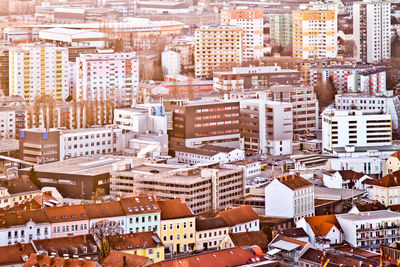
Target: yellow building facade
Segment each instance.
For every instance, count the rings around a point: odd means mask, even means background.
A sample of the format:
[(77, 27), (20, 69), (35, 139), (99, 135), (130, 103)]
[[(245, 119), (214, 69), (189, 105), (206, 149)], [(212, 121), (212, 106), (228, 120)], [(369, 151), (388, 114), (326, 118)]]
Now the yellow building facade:
[(196, 233), (195, 224), (195, 217), (186, 217), (184, 218), (171, 219), (165, 220), (161, 220), (161, 240), (169, 250), (172, 253), (182, 253), (195, 250), (195, 231)]

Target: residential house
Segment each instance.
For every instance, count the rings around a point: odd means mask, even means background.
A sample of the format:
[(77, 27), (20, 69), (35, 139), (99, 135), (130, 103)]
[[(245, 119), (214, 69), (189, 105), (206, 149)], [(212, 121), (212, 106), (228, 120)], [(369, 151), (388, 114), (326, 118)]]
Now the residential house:
[(300, 228), (293, 228), (281, 229), (279, 233), (279, 234), (305, 242), (310, 242), (310, 239), (308, 235), (303, 228), (299, 227)]
[(149, 266), (153, 264), (153, 263), (149, 258), (145, 257), (118, 251), (114, 250), (111, 250), (108, 256), (103, 260), (102, 265), (104, 267), (116, 267), (137, 266)]
[(326, 248), (333, 244), (337, 244), (342, 243), (343, 239), (343, 232), (338, 221), (337, 220), (335, 214), (326, 215), (307, 217), (303, 218), (297, 222), (297, 226), (303, 228), (304, 230), (310, 238), (310, 243), (319, 248)]
[(372, 199), (380, 202), (386, 206), (391, 205), (395, 205), (400, 204), (400, 170), (393, 172), (389, 173), (380, 179), (376, 181), (372, 184)]
[(278, 234), (268, 245), (268, 255), (274, 259), (279, 260), (282, 265), (280, 266), (294, 266), (295, 262), (298, 262), (299, 258), (308, 250), (308, 248), (312, 247), (311, 243), (305, 242)]
[(327, 171), (323, 172), (323, 182), (325, 187), (342, 189), (344, 188), (349, 189), (355, 188), (354, 189), (365, 190), (365, 185), (364, 181), (371, 178), (371, 177), (360, 172), (356, 172), (352, 170), (342, 170), (340, 171)]
[(351, 213), (356, 214), (360, 212), (365, 212), (379, 210), (386, 210), (387, 208), (381, 203), (377, 201), (372, 201), (374, 202), (368, 203), (364, 202), (358, 203), (353, 206), (348, 213)]
[(41, 254), (48, 256), (55, 256), (67, 258), (82, 258), (89, 259), (93, 261), (98, 262), (100, 253), (93, 235), (89, 234), (85, 235), (80, 235), (64, 237), (55, 238), (41, 239), (31, 241), (31, 244), (35, 247), (36, 253)]
[(398, 151), (394, 153), (386, 160), (385, 169), (385, 174), (390, 174), (388, 173), (394, 172), (400, 170), (400, 151)]
[(125, 198), (121, 199), (121, 203), (126, 215), (126, 226), (125, 233), (131, 233), (155, 231), (159, 236), (160, 232), (160, 220), (161, 222), (160, 210), (155, 195), (149, 195), (141, 195), (134, 197)]
[(166, 254), (175, 253), (182, 253), (192, 251), (194, 250), (196, 241), (195, 236), (196, 229), (195, 224), (196, 223), (194, 214), (184, 199), (172, 199), (174, 200), (157, 201), (161, 211), (161, 238), (166, 248)]
[(13, 179), (1, 179), (0, 184), (0, 208), (9, 208), (19, 204), (28, 199), (31, 199), (36, 196), (41, 194), (41, 190), (28, 179), (23, 179), (15, 178)]
[(90, 260), (76, 259), (72, 259), (60, 257), (47, 256), (42, 254), (32, 254), (22, 267), (41, 266), (63, 267), (65, 266), (94, 267), (100, 267), (102, 266), (98, 263)]
[(259, 215), (248, 205), (245, 205), (227, 210), (222, 211), (217, 214), (218, 217), (222, 217), (229, 227), (230, 232), (234, 233), (252, 231), (259, 231), (260, 229)]
[(44, 210), (34, 210), (32, 211), (16, 212), (8, 213), (4, 215), (0, 216), (0, 245), (3, 246), (12, 245), (18, 243), (27, 243), (33, 240), (41, 238), (51, 238), (51, 224)]
[(153, 232), (140, 232), (138, 233), (130, 233), (121, 235), (118, 237), (118, 241), (112, 248), (112, 249), (120, 251), (131, 254), (142, 256), (149, 258), (152, 262), (156, 263), (164, 260), (164, 245), (157, 234)]
[(266, 235), (263, 231), (254, 231), (250, 232), (234, 233), (229, 233), (224, 239), (221, 244), (220, 243), (219, 249), (225, 249), (235, 247), (240, 247), (251, 246), (256, 245), (262, 249), (262, 251), (267, 251), (268, 249), (268, 245), (269, 241)]
[(17, 245), (4, 246), (0, 247), (0, 266), (15, 267), (21, 267), (24, 265), (25, 261), (27, 261), (30, 255), (35, 253), (35, 250), (32, 244), (15, 244)]
[(265, 215), (275, 217), (284, 217), (293, 218), (295, 222), (304, 217), (312, 216), (315, 214), (314, 203), (314, 186), (311, 182), (296, 174), (291, 174), (293, 175), (284, 176), (274, 180), (265, 187)]
[(89, 219), (87, 215), (85, 210), (82, 205), (71, 205), (73, 206), (53, 207), (44, 209), (48, 219), (51, 223), (51, 238), (62, 237), (77, 235), (83, 235), (89, 233)]
[(196, 219), (196, 250), (203, 250), (214, 249), (219, 247), (222, 241), (227, 235), (229, 231), (229, 227), (222, 217), (216, 217), (212, 218), (200, 218)]
[(198, 148), (180, 147), (175, 149), (175, 155), (178, 160), (178, 162), (189, 163), (193, 164), (205, 162), (217, 162), (226, 163), (245, 159), (245, 154), (244, 150), (233, 148), (219, 146), (209, 145), (204, 145)]
[(123, 208), (121, 201), (112, 201), (108, 202), (87, 204), (83, 205), (85, 212), (89, 219), (89, 230), (98, 222), (106, 220), (111, 222), (115, 222), (117, 224), (121, 227), (121, 233), (127, 233), (126, 224), (127, 217)]

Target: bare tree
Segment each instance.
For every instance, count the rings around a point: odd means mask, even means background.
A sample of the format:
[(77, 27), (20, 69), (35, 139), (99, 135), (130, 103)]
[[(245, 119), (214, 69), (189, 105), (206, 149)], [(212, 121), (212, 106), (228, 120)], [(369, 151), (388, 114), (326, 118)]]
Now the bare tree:
[(100, 261), (109, 255), (110, 250), (118, 244), (120, 234), (123, 234), (123, 229), (118, 222), (105, 219), (96, 223), (90, 228), (90, 232), (93, 236), (99, 248), (100, 256)]
[(354, 40), (346, 40), (344, 41), (343, 42), (343, 56), (348, 57), (353, 57), (355, 53), (356, 45), (356, 44)]
[(35, 96), (33, 105), (34, 121), (34, 126), (37, 128), (41, 127), (40, 126), (40, 115), (41, 103), (40, 98), (39, 96)]

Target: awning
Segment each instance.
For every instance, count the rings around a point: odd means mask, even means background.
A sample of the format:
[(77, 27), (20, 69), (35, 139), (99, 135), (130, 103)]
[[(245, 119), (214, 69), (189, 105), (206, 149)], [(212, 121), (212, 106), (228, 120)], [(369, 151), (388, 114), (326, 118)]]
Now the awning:
[(281, 251), (280, 249), (275, 249), (277, 248), (273, 249), (272, 250), (267, 252), (268, 255), (272, 256)]

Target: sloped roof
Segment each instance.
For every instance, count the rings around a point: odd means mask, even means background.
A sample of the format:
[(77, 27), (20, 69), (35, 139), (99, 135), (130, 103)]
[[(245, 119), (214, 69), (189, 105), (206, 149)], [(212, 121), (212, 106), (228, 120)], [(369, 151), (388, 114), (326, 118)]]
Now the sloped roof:
[(161, 212), (161, 219), (163, 220), (181, 218), (189, 217), (193, 217), (194, 215), (187, 204), (184, 200), (185, 199), (175, 199), (171, 200), (159, 201), (157, 202), (160, 208)]
[[(36, 249), (41, 250), (50, 251), (50, 249), (54, 249), (60, 253), (63, 253), (63, 250), (70, 247), (74, 247), (78, 249), (78, 254), (82, 254), (93, 253), (89, 249), (89, 244), (96, 245), (96, 242), (92, 234), (88, 234), (86, 235), (80, 235), (64, 237), (55, 238), (41, 239), (34, 240), (32, 241), (36, 248)], [(88, 248), (87, 252), (82, 251), (80, 244)], [(58, 256), (63, 256), (62, 254)]]
[(343, 180), (357, 180), (363, 177), (365, 174), (360, 172), (356, 172), (352, 170), (342, 170), (338, 171), (341, 176)]
[(283, 229), (281, 233), (280, 234), (293, 238), (297, 238), (306, 237), (308, 238), (308, 236), (306, 232), (305, 232), (303, 228), (286, 228), (288, 229)]
[(375, 201), (371, 203), (366, 203), (364, 202), (356, 204), (357, 209), (361, 212), (370, 211), (380, 210), (384, 210), (386, 209), (385, 206), (378, 201)]
[[(324, 254), (322, 250), (317, 249), (313, 248), (309, 248), (300, 258), (301, 259), (309, 262), (316, 263), (319, 265), (324, 265), (325, 263), (327, 267), (346, 266), (364, 266), (362, 261), (351, 258), (343, 254), (328, 252)], [(320, 262), (323, 260), (323, 263)]]
[(380, 179), (374, 182), (373, 185), (377, 186), (386, 187), (395, 187), (400, 186), (400, 170), (394, 172), (386, 175)]
[(26, 256), (30, 257), (29, 256), (34, 253), (35, 253), (35, 250), (31, 243), (27, 243), (29, 244), (20, 244), (5, 246), (0, 247), (0, 266), (9, 265), (20, 264), (24, 263), (23, 257)]
[(222, 217), (216, 217), (212, 218), (208, 218), (196, 219), (196, 231), (202, 231), (206, 230), (213, 229), (228, 227), (228, 225)]
[(121, 199), (121, 203), (126, 215), (144, 214), (147, 213), (156, 213), (160, 212), (160, 209), (156, 199), (154, 195), (148, 194), (150, 195), (141, 195), (133, 197), (129, 197)]
[(45, 211), (49, 219), (52, 223), (57, 223), (71, 221), (88, 220), (88, 217), (82, 205), (72, 205), (70, 206), (54, 207), (46, 208)]
[(272, 245), (280, 241), (283, 241), (291, 243), (295, 245), (298, 245), (300, 249), (305, 248), (303, 247), (307, 245), (307, 242), (305, 242), (298, 240), (294, 238), (289, 237), (279, 234), (271, 241), (270, 245)]
[(164, 246), (160, 238), (156, 233), (152, 232), (137, 232), (139, 233), (134, 233), (124, 234), (117, 237), (119, 241), (116, 241), (116, 245), (111, 248), (113, 249), (124, 250), (128, 250), (142, 248), (140, 249), (154, 248), (162, 246)]
[(104, 267), (123, 267), (124, 265), (124, 256), (127, 266), (148, 266), (152, 264), (152, 262), (149, 258), (128, 253), (121, 252), (119, 251), (111, 250), (108, 256), (103, 260), (102, 265)]
[(70, 267), (99, 267), (100, 265), (96, 262), (88, 260), (70, 259), (66, 259), (59, 257), (52, 257), (43, 255), (31, 254), (31, 255), (27, 261), (25, 262), (24, 267), (41, 266), (63, 267), (67, 266)]
[(259, 215), (248, 205), (244, 205), (236, 208), (231, 209), (222, 211), (217, 214), (217, 216), (219, 216), (223, 218), (226, 223), (230, 226), (233, 226), (244, 223), (259, 219)]
[(217, 266), (226, 266), (228, 267), (260, 262), (265, 260), (264, 258), (255, 254), (251, 249), (237, 248), (215, 251), (177, 259), (163, 261), (150, 265), (153, 267), (165, 267), (188, 266), (192, 267)]
[(29, 180), (25, 179), (20, 179), (14, 178), (16, 179), (4, 180), (5, 179), (0, 180), (0, 186), (6, 187), (8, 191), (11, 195), (16, 194), (28, 192), (33, 192), (35, 191), (40, 192), (40, 189)]
[(312, 183), (300, 176), (296, 174), (291, 174), (293, 175), (289, 175), (278, 178), (279, 181), (288, 187), (293, 190), (299, 189), (305, 187), (312, 186)]
[(266, 235), (263, 231), (248, 231), (250, 232), (234, 233), (229, 233), (229, 235), (234, 245), (238, 247), (245, 246), (249, 246), (256, 245), (260, 247), (263, 251), (267, 250), (269, 241)]
[(341, 229), (340, 224), (339, 224), (335, 215), (331, 214), (332, 215), (326, 215), (307, 217), (305, 219), (308, 224), (309, 224), (315, 235), (316, 236), (326, 236), (332, 228), (334, 226), (336, 226), (340, 231)]
[(0, 227), (9, 227), (17, 225), (24, 225), (31, 220), (36, 223), (45, 223), (50, 222), (49, 218), (47, 217), (45, 212), (42, 210), (30, 210), (32, 211), (16, 212), (8, 213), (2, 216), (0, 216)]
[(397, 151), (393, 153), (390, 157), (395, 157), (400, 160), (400, 151)]
[(83, 207), (88, 217), (92, 219), (97, 218), (105, 218), (112, 217), (125, 216), (125, 212), (122, 205), (120, 201), (112, 201), (108, 202), (99, 203), (91, 204), (84, 204)]

